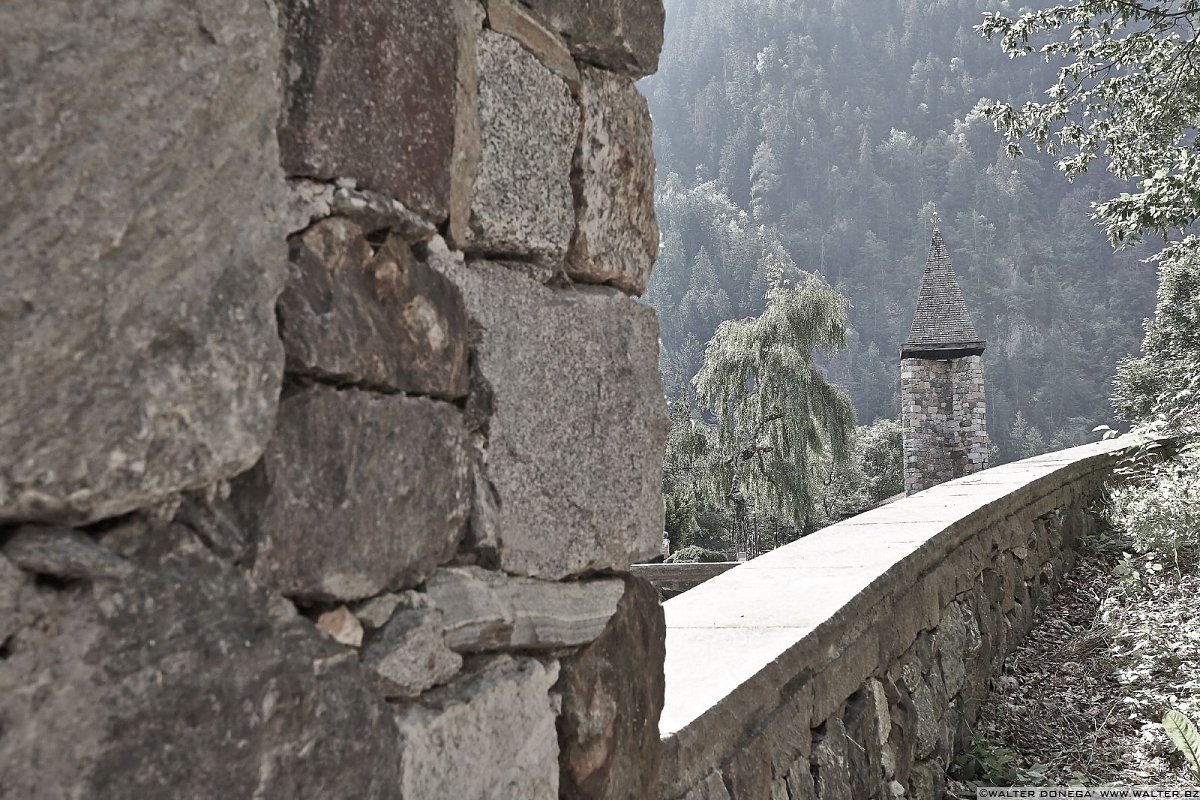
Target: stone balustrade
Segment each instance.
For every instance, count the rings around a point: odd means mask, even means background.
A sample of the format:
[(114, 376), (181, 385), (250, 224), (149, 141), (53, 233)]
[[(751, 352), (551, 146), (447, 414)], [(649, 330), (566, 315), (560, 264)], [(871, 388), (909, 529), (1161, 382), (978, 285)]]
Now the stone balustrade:
[(719, 575), (664, 604), (667, 636), (659, 798), (697, 800), (859, 800), (905, 797), (926, 800), (940, 797), (946, 766), (965, 741), (991, 678), (1031, 625), (1035, 609), (1053, 595), (1062, 573), (1074, 562), (1073, 542), (1095, 526), (1095, 505), (1124, 444), (1108, 441), (1040, 456), (960, 478), (832, 526)]

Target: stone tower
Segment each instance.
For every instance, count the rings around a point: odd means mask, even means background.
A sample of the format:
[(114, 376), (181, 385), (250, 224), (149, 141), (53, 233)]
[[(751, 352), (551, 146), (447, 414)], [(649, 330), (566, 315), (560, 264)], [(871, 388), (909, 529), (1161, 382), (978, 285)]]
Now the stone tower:
[(986, 468), (989, 442), (986, 427), (986, 408), (982, 356), (985, 346), (973, 326), (946, 247), (935, 222), (927, 264), (923, 276), (910, 332), (901, 349), (901, 410), (906, 494), (911, 494), (945, 481)]

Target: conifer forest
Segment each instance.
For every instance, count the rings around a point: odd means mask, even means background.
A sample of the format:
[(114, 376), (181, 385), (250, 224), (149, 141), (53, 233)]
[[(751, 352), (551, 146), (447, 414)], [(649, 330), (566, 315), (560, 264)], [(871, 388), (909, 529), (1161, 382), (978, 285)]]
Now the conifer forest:
[(702, 371), (705, 346), (721, 322), (760, 315), (774, 283), (803, 284), (806, 272), (823, 280), (848, 301), (843, 348), (813, 354), (824, 376), (850, 398), (859, 426), (898, 417), (898, 349), (908, 331), (935, 212), (977, 329), (987, 343), (985, 358), (989, 430), (997, 463), (1090, 441), (1094, 426), (1113, 422), (1112, 383), (1117, 361), (1138, 351), (1155, 298), (1156, 269), (1141, 262), (1157, 249), (1151, 242), (1115, 251), (1091, 217), (1093, 204), (1117, 195), (1123, 186), (1098, 163), (1071, 182), (1057, 172), (1053, 158), (1029, 149), (1016, 159), (978, 107), (986, 99), (1018, 104), (1041, 99), (1056, 70), (1039, 59), (1011, 59), (976, 31), (985, 11), (1017, 12), (1017, 6), (997, 0), (667, 0), (667, 35), (659, 72), (641, 82), (655, 123), (656, 200), (663, 245), (645, 297), (660, 317), (664, 388), (670, 398), (696, 405), (693, 377)]

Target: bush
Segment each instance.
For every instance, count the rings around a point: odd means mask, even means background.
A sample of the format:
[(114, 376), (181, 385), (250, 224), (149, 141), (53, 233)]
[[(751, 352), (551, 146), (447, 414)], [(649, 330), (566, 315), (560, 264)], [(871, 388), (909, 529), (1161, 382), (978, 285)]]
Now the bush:
[(1200, 445), (1187, 446), (1176, 458), (1141, 467), (1131, 483), (1112, 489), (1107, 515), (1114, 526), (1128, 534), (1137, 550), (1143, 553), (1155, 554), (1181, 568), (1195, 565), (1200, 557)]
[(696, 546), (687, 546), (667, 558), (664, 563), (710, 563), (723, 562), (729, 560), (723, 553)]

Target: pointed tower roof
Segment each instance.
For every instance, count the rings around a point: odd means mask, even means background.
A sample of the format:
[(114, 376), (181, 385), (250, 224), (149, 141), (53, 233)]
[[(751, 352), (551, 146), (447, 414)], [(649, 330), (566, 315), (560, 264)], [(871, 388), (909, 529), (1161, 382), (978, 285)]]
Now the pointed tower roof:
[(944, 359), (981, 354), (986, 344), (980, 339), (973, 325), (941, 234), (935, 222), (927, 263), (923, 275), (914, 317), (908, 337), (901, 349), (901, 357)]

